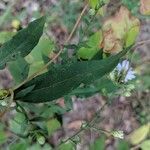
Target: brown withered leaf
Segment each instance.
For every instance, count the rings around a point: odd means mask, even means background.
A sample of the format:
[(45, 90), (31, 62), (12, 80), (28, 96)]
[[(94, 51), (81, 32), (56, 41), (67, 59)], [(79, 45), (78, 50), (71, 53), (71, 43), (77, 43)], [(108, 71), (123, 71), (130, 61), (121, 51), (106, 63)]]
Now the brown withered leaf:
[(102, 28), (103, 34), (103, 41), (100, 46), (102, 49), (103, 47), (104, 52), (109, 53), (117, 53), (122, 50), (123, 47), (125, 43), (125, 39), (127, 35), (127, 34), (131, 29), (132, 28), (136, 27), (140, 27), (140, 22), (137, 18), (133, 17), (128, 9), (123, 6), (121, 6), (119, 11), (117, 11), (115, 15), (112, 16), (105, 20)]

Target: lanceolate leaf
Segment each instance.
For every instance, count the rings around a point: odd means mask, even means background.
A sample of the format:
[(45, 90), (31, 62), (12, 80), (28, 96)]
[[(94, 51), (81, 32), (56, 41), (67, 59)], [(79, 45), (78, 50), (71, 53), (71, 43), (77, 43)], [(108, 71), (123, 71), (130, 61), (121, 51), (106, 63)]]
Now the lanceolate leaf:
[(45, 17), (41, 17), (41, 18), (34, 21), (30, 23), (28, 27), (18, 32), (12, 39), (5, 43), (3, 45), (0, 49), (0, 69), (2, 69), (4, 67), (5, 63), (11, 60), (14, 60), (19, 55), (23, 57), (29, 54), (32, 49), (36, 46), (43, 32), (43, 28), (45, 23)]
[(118, 54), (102, 60), (98, 61), (93, 60), (93, 61), (78, 62), (71, 64), (64, 65), (56, 68), (57, 69), (53, 69), (46, 73), (37, 77), (36, 78), (25, 85), (21, 88), (26, 88), (30, 86), (35, 85), (34, 89), (28, 94), (26, 96), (19, 98), (22, 101), (27, 102), (31, 102), (35, 103), (44, 102), (50, 101), (61, 97), (68, 94), (69, 93), (74, 89), (78, 87), (81, 83), (85, 84), (89, 84), (93, 82), (95, 80), (99, 79), (105, 75), (106, 74), (113, 70), (113, 68), (117, 65), (119, 60), (126, 52), (126, 50)]

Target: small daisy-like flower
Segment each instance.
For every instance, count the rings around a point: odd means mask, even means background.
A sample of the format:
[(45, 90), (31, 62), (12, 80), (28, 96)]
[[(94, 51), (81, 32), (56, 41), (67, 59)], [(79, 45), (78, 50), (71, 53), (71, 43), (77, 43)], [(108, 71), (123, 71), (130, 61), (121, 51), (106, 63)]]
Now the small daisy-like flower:
[(117, 68), (116, 66), (115, 71), (117, 71), (117, 76), (116, 74), (117, 78), (121, 78), (121, 81), (126, 82), (135, 78), (136, 76), (135, 77), (135, 72), (134, 72), (132, 67), (130, 67), (130, 64), (128, 60), (125, 60), (123, 61), (117, 65)]

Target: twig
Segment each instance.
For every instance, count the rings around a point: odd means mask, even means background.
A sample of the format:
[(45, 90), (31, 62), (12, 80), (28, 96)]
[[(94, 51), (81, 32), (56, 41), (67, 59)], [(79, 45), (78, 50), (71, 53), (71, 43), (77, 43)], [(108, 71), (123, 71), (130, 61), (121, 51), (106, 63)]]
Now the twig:
[[(93, 21), (96, 17), (99, 11), (99, 9), (105, 4), (102, 2), (100, 2), (98, 7), (95, 11), (94, 15), (92, 17), (89, 21), (88, 25), (83, 32), (84, 36), (88, 31), (90, 26), (89, 25), (92, 21), (93, 23)], [(103, 17), (99, 18), (102, 19), (102, 18)]]
[(78, 26), (83, 15), (88, 7), (88, 2), (83, 9), (75, 24), (72, 30), (72, 31), (68, 37), (66, 41), (67, 44), (71, 39)]
[(111, 135), (111, 132), (110, 131), (106, 131), (106, 130), (95, 127), (92, 126), (91, 128), (95, 130), (103, 133), (107, 135)]

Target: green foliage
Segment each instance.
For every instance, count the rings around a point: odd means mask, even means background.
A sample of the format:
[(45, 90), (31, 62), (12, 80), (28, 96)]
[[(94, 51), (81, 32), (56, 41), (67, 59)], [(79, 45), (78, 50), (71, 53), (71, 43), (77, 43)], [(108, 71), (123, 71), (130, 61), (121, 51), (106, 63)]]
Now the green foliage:
[(134, 44), (136, 40), (136, 38), (139, 32), (139, 27), (137, 26), (133, 27), (132, 27), (129, 31), (126, 36), (126, 41), (125, 46), (128, 47)]
[[(13, 110), (10, 116), (8, 115), (2, 122), (6, 123), (6, 127), (0, 124), (0, 150), (4, 145), (6, 149), (15, 150), (49, 150), (53, 149), (64, 150), (74, 150), (82, 137), (83, 128), (88, 130), (93, 124), (98, 122), (103, 118), (99, 117), (100, 112), (95, 112), (96, 116), (99, 120), (97, 120), (93, 116), (91, 123), (89, 119), (81, 119), (75, 116), (75, 120), (68, 120), (71, 118), (64, 118), (68, 115), (73, 114), (76, 108), (76, 103), (73, 102), (74, 97), (86, 99), (88, 97), (98, 93), (104, 98), (107, 104), (110, 99), (131, 96), (134, 90), (146, 93), (150, 88), (148, 68), (141, 77), (137, 76), (138, 79), (131, 82), (117, 82), (112, 78), (110, 74), (118, 64), (123, 57), (127, 54), (126, 58), (130, 57), (127, 52), (131, 49), (135, 42), (139, 30), (136, 26), (130, 29), (126, 34), (125, 38), (120, 40), (125, 45), (125, 49), (120, 49), (121, 52), (116, 54), (105, 54), (102, 46), (106, 35), (101, 29), (108, 12), (103, 17), (96, 14), (99, 8), (110, 0), (88, 0), (91, 8), (85, 16), (80, 16), (82, 20), (79, 21), (80, 30), (78, 31), (79, 37), (71, 41), (74, 43), (63, 43), (61, 36), (70, 32), (73, 25), (78, 15), (77, 11), (84, 7), (82, 2), (74, 2), (66, 0), (58, 2), (58, 5), (53, 8), (48, 10), (50, 13), (46, 26), (48, 30), (52, 26), (52, 33), (59, 31), (57, 36), (53, 38), (49, 37), (49, 33), (42, 35), (44, 27), (46, 21), (44, 16), (32, 22), (25, 28), (17, 32), (0, 32), (0, 69), (7, 67), (12, 76), (14, 84), (10, 89), (6, 89), (2, 82), (7, 81), (7, 73), (2, 72), (6, 70), (0, 70), (0, 117), (3, 116), (3, 112), (7, 112)], [(124, 140), (117, 140), (115, 146), (116, 150), (129, 150), (132, 145), (137, 146), (144, 150), (148, 150), (150, 142), (147, 138), (149, 138), (150, 127), (147, 119), (142, 122), (144, 125), (132, 132), (127, 138), (128, 142)], [(103, 133), (89, 146), (90, 150), (102, 150), (106, 149), (107, 139), (103, 134), (112, 135), (117, 138), (123, 138), (123, 130), (121, 133), (118, 131), (111, 132), (99, 129)], [(122, 2), (135, 16), (139, 16), (139, 0), (122, 0)], [(89, 105), (84, 107), (80, 106), (84, 118), (84, 113), (91, 118), (93, 111)], [(5, 19), (10, 15), (11, 6), (7, 10), (0, 18), (2, 25)], [(67, 129), (75, 131), (81, 125), (81, 130), (73, 135), (68, 137), (67, 133)], [(141, 57), (133, 57), (134, 68), (138, 64)], [(108, 46), (116, 40), (119, 40), (108, 36)], [(147, 115), (145, 106), (146, 105), (142, 105), (145, 109), (144, 111), (139, 110), (142, 117)], [(25, 10), (15, 18), (24, 18)], [(62, 53), (52, 62), (51, 60), (57, 55), (58, 51)], [(33, 17), (40, 16), (40, 12), (34, 12)], [(119, 76), (118, 80), (124, 78), (128, 73), (129, 69), (124, 76)], [(116, 28), (118, 35), (124, 32)], [(6, 105), (11, 99), (15, 101), (9, 105)], [(51, 140), (52, 136), (56, 140), (53, 144)], [(12, 143), (8, 146), (9, 137)], [(61, 17), (65, 12), (65, 18)], [(57, 39), (57, 42), (53, 42), (53, 39)], [(68, 121), (66, 127), (64, 121)], [(87, 108), (88, 111), (84, 112)], [(71, 109), (72, 111), (68, 113)]]
[(18, 143), (16, 143), (11, 145), (10, 150), (21, 150), (19, 149), (23, 150), (26, 150), (28, 148), (28, 144), (23, 141), (22, 141)]
[(2, 44), (11, 39), (12, 37), (15, 33), (13, 32), (7, 32), (3, 31), (5, 32), (0, 32), (0, 44)]
[(5, 43), (4, 43), (0, 49), (1, 54), (0, 57), (0, 68), (4, 68), (5, 63), (11, 60), (16, 60), (18, 56), (22, 56), (23, 57), (29, 54), (34, 47), (35, 47), (39, 40), (43, 32), (43, 28), (45, 23), (45, 17), (43, 17), (30, 23), (28, 27), (18, 32), (12, 39)]
[(99, 79), (112, 70), (118, 63), (120, 58), (124, 56), (126, 52), (126, 50), (114, 56), (112, 56), (103, 60), (97, 61), (78, 62), (71, 64), (66, 64), (50, 70), (50, 71), (36, 78), (29, 82), (23, 87), (24, 89), (30, 86), (35, 85), (35, 88), (28, 94), (20, 99), (21, 101), (30, 102), (34, 102), (36, 103), (50, 101), (61, 97), (64, 96), (69, 93), (74, 89), (78, 87), (81, 83), (88, 84), (89, 84), (98, 79)]
[(108, 0), (89, 0), (89, 2), (90, 6), (94, 9), (97, 9), (101, 3), (104, 3), (106, 1), (107, 3)]
[(54, 43), (47, 38), (41, 38), (39, 42), (29, 55), (27, 55), (25, 59), (26, 59), (26, 60), (30, 65), (29, 74), (28, 74), (29, 76), (36, 72), (42, 67), (44, 66), (43, 56), (50, 56), (51, 52), (55, 49)]
[(147, 140), (143, 142), (140, 144), (140, 146), (142, 149), (143, 150), (149, 150), (150, 146), (150, 140)]
[(18, 112), (13, 120), (10, 120), (10, 130), (17, 134), (22, 135), (26, 135), (26, 131), (28, 126), (28, 122), (26, 116), (22, 113)]
[(122, 140), (120, 141), (119, 142), (117, 148), (117, 150), (129, 150), (130, 149), (129, 146), (128, 142), (123, 140)]
[(122, 0), (122, 3), (127, 6), (128, 9), (134, 14), (136, 14), (139, 8), (139, 2), (141, 1), (137, 0), (131, 0), (133, 1), (127, 0)]
[(90, 146), (90, 150), (104, 150), (105, 148), (105, 139), (107, 139), (103, 136), (99, 138)]
[(11, 62), (8, 62), (7, 67), (8, 65), (9, 72), (10, 70), (12, 77), (13, 75), (13, 78), (16, 84), (20, 84), (19, 83), (27, 78), (29, 70), (29, 65), (25, 60), (24, 58), (20, 57), (15, 61)]
[(102, 32), (100, 31), (98, 32), (97, 32), (88, 39), (85, 44), (85, 47), (81, 47), (78, 51), (77, 54), (78, 58), (87, 59), (89, 60), (93, 58), (99, 51), (100, 54), (99, 50), (100, 44), (102, 40)]
[(47, 123), (48, 134), (49, 136), (53, 134), (56, 130), (60, 128), (60, 126), (61, 126), (59, 121), (56, 119), (51, 119), (53, 120), (49, 120)]
[(72, 142), (70, 140), (69, 142), (62, 144), (59, 146), (58, 150), (74, 150), (74, 146)]
[(92, 8), (94, 8), (99, 4), (99, 0), (89, 0), (89, 2)]
[(137, 129), (132, 133), (131, 133), (129, 137), (131, 144), (135, 145), (138, 144), (147, 138), (150, 132), (150, 124), (149, 123), (145, 125), (144, 125)]
[(3, 144), (7, 139), (7, 138), (6, 134), (1, 126), (0, 127), (0, 144)]

